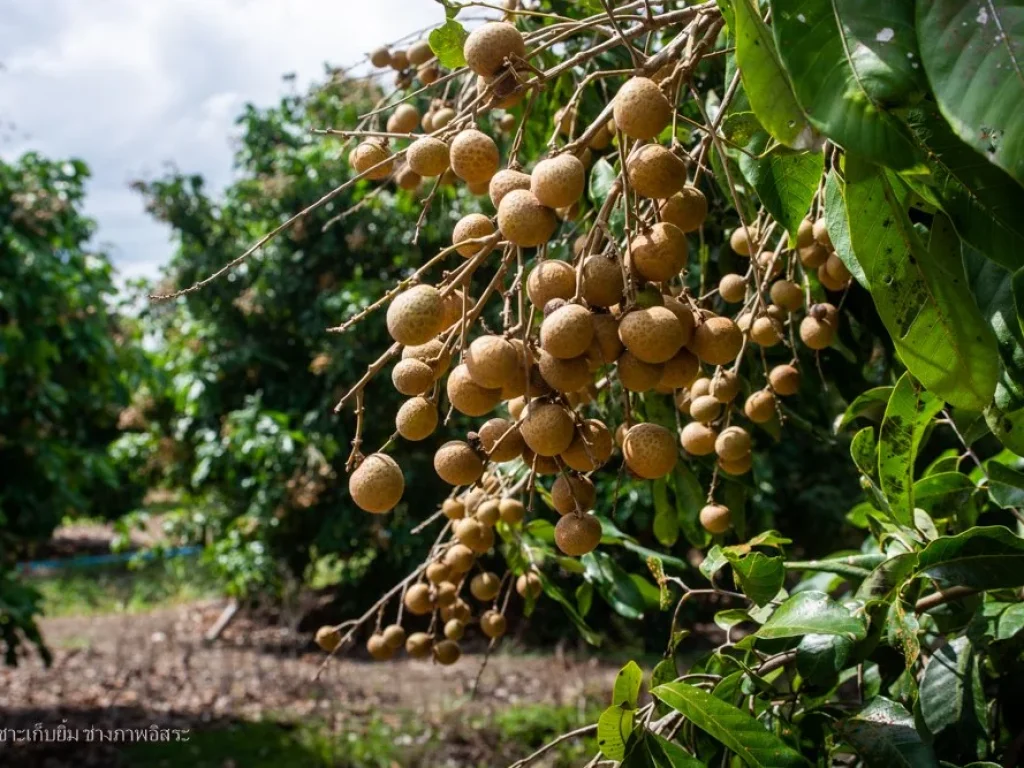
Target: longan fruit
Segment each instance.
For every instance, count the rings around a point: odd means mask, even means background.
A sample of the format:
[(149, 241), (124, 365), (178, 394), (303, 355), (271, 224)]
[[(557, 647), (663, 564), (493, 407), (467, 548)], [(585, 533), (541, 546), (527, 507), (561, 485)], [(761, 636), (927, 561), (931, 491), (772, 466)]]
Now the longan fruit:
[(812, 222), (808, 219), (803, 219), (799, 224), (795, 239), (797, 249), (807, 248), (815, 242)]
[(642, 361), (631, 352), (627, 351), (622, 353), (616, 362), (617, 373), (621, 384), (626, 390), (640, 393), (648, 391), (656, 386), (660, 380), (664, 369), (663, 365), (649, 363)]
[(440, 610), (441, 619), (446, 622), (454, 619), (466, 624), (472, 619), (472, 612), (468, 604), (459, 597), (450, 605), (441, 607)]
[(615, 362), (623, 352), (624, 348), (618, 335), (618, 321), (610, 314), (593, 313), (592, 318), (594, 329), (594, 339), (601, 354), (601, 361), (605, 364), (610, 364)]
[(750, 339), (761, 347), (768, 348), (775, 346), (781, 342), (781, 335), (774, 321), (766, 315), (755, 319), (751, 325), (750, 330)]
[(433, 654), (436, 661), (443, 666), (449, 666), (457, 662), (461, 655), (461, 649), (457, 643), (449, 639), (445, 639), (435, 644), (433, 648)]
[(511, 422), (503, 418), (497, 417), (491, 419), (483, 424), (478, 431), (479, 439), (484, 450), (492, 461), (499, 463), (509, 461), (519, 457), (525, 444), (518, 428)]
[(690, 396), (693, 398), (711, 394), (711, 378), (705, 377), (697, 378), (690, 387)]
[(673, 109), (671, 104), (654, 80), (644, 77), (633, 77), (624, 84), (615, 95), (613, 102), (613, 117), (617, 128), (630, 138), (644, 140), (651, 140), (667, 127), (672, 118)]
[(554, 233), (557, 226), (557, 218), (552, 210), (540, 203), (531, 191), (523, 189), (513, 189), (503, 196), (498, 207), (497, 215), (499, 228), (505, 239), (521, 247), (536, 247), (548, 241)]
[(725, 370), (719, 370), (711, 379), (708, 388), (708, 393), (714, 397), (721, 403), (728, 403), (734, 400), (739, 393), (740, 385), (740, 379), (735, 373)]
[(729, 509), (723, 505), (715, 504), (708, 504), (702, 508), (699, 517), (702, 526), (710, 533), (716, 535), (724, 533), (731, 527), (731, 514)]
[(396, 427), (399, 434), (404, 438), (411, 441), (420, 441), (430, 436), (436, 430), (438, 423), (438, 413), (436, 405), (425, 397), (419, 396), (407, 400), (399, 409), (396, 415)]
[(675, 314), (683, 329), (684, 335), (684, 345), (689, 343), (696, 323), (693, 311), (683, 302), (672, 296), (662, 295), (662, 306)]
[(392, 510), (401, 498), (404, 491), (404, 478), (398, 463), (390, 456), (383, 453), (375, 453), (365, 457), (349, 478), (349, 491), (353, 501), (360, 509), (373, 514), (382, 514)]
[(429, 582), (436, 585), (442, 582), (449, 581), (453, 575), (451, 567), (446, 563), (442, 561), (436, 561), (428, 564), (425, 573), (426, 577)]
[(688, 387), (699, 374), (700, 370), (699, 360), (687, 348), (682, 348), (674, 356), (664, 363), (661, 375), (657, 386), (666, 390), (672, 390)]
[(451, 405), (459, 412), (469, 416), (477, 417), (482, 416), (491, 411), (501, 400), (501, 390), (482, 387), (474, 381), (466, 364), (461, 364), (452, 370), (448, 377), (446, 384), (446, 391)]
[(493, 77), (478, 76), (476, 82), (477, 95), (483, 98), (487, 108), (511, 109), (521, 103), (526, 94), (526, 90), (519, 82), (512, 67), (506, 67)]
[(503, 637), (507, 630), (507, 622), (505, 617), (498, 611), (490, 610), (480, 616), (480, 629), (486, 636), (492, 639)]
[(639, 309), (628, 313), (620, 320), (618, 329), (619, 337), (626, 349), (642, 362), (654, 364), (664, 363), (674, 356), (688, 339), (678, 317), (670, 310), (665, 307), (654, 306), (646, 309)]
[(543, 590), (542, 584), (539, 578), (535, 572), (531, 571), (522, 574), (517, 578), (516, 585), (516, 590), (519, 595), (525, 598), (531, 598), (535, 599), (540, 596)]
[(723, 276), (719, 283), (719, 293), (724, 301), (731, 303), (738, 303), (744, 300), (746, 294), (747, 282), (743, 276), (735, 273), (731, 273)]
[(804, 305), (804, 296), (803, 292), (798, 285), (788, 280), (782, 279), (773, 283), (770, 288), (770, 295), (773, 302), (788, 313), (796, 311)]
[(407, 58), (411, 65), (418, 66), (424, 64), (435, 56), (428, 42), (422, 40), (414, 43), (410, 46), (407, 52)]
[(409, 66), (409, 62), (407, 52), (401, 49), (391, 51), (389, 66), (395, 70), (400, 72)]
[(773, 279), (781, 274), (783, 267), (783, 263), (781, 258), (776, 258), (776, 254), (771, 251), (762, 251), (757, 258), (757, 264), (760, 271), (765, 274), (766, 279)]
[(838, 292), (844, 290), (849, 282), (836, 280), (827, 268), (827, 263), (817, 268), (817, 276), (819, 281), (827, 291)]
[(690, 184), (686, 184), (681, 191), (664, 200), (659, 209), (661, 220), (674, 225), (685, 233), (696, 231), (702, 226), (707, 216), (708, 208), (706, 197), (698, 188)]
[(431, 652), (433, 641), (429, 634), (422, 632), (417, 632), (410, 635), (406, 641), (406, 651), (413, 659), (422, 659), (427, 657)]
[(553, 356), (562, 359), (578, 357), (586, 352), (594, 336), (594, 327), (590, 312), (582, 306), (575, 304), (566, 304), (544, 318), (540, 330), (540, 338), (541, 348)]
[(488, 182), (498, 170), (500, 162), (499, 150), (493, 139), (480, 131), (472, 128), (460, 131), (452, 141), (449, 152), (452, 171), (461, 179), (469, 183)]
[(476, 182), (474, 183), (468, 183), (467, 187), (470, 193), (475, 196), (482, 196), (487, 194), (489, 189), (489, 182)]
[(673, 400), (678, 411), (688, 416), (691, 402), (690, 392), (683, 388), (682, 390), (675, 392)]
[(425, 615), (432, 612), (434, 604), (434, 600), (430, 586), (424, 583), (417, 583), (410, 586), (407, 590), (404, 599), (405, 608), (411, 613), (415, 615)]
[(349, 156), (350, 163), (357, 174), (366, 174), (365, 178), (372, 180), (381, 180), (389, 177), (394, 168), (394, 160), (387, 148), (377, 141), (367, 141), (358, 145)]
[(401, 103), (389, 117), (386, 126), (388, 133), (411, 133), (415, 131), (420, 122), (420, 116), (415, 107), (407, 103)]
[(437, 131), (447, 126), (456, 116), (455, 110), (450, 107), (442, 107), (434, 112), (432, 123), (433, 130)]
[(852, 275), (844, 263), (834, 250), (829, 255), (825, 264), (825, 268), (830, 276), (837, 282), (841, 283), (845, 283), (849, 281)]
[(584, 512), (593, 508), (596, 501), (596, 490), (592, 481), (585, 477), (579, 475), (561, 474), (555, 481), (551, 490), (552, 504), (557, 512), (561, 515), (566, 515), (575, 512)]
[(694, 420), (704, 424), (708, 424), (714, 421), (721, 415), (722, 409), (722, 403), (711, 395), (704, 395), (694, 398), (691, 397), (691, 401), (689, 411), (690, 415)]
[(445, 373), (450, 365), (451, 355), (444, 347), (441, 341), (435, 338), (421, 345), (407, 346), (402, 350), (402, 360), (410, 359), (422, 362), (431, 368), (435, 380)]
[(522, 458), (525, 465), (533, 469), (538, 476), (551, 476), (556, 475), (560, 472), (560, 467), (556, 458), (552, 457), (542, 456), (535, 453), (527, 446), (523, 452)]
[(450, 154), (449, 147), (443, 140), (430, 136), (425, 136), (417, 139), (407, 148), (406, 161), (409, 167), (421, 176), (426, 178), (439, 176), (449, 169), (450, 161)]
[(729, 318), (712, 315), (704, 318), (703, 322), (694, 329), (693, 336), (689, 343), (689, 347), (703, 363), (716, 366), (725, 364), (734, 360), (739, 353), (743, 342), (743, 336), (736, 324)]
[(493, 544), (494, 538), (493, 530), (476, 519), (467, 517), (457, 522), (454, 528), (455, 535), (459, 542), (475, 553), (480, 554), (487, 552)]
[(341, 638), (340, 633), (334, 626), (320, 626), (315, 635), (315, 641), (320, 648), (329, 653), (335, 651), (340, 644)]
[(551, 208), (563, 208), (574, 204), (582, 197), (586, 183), (586, 170), (582, 161), (570, 153), (564, 153), (539, 161), (531, 174), (531, 191), (540, 203)]
[(736, 476), (740, 476), (750, 471), (752, 467), (752, 455), (748, 453), (735, 460), (727, 460), (720, 457), (717, 462), (720, 469), (730, 475)]
[(536, 265), (530, 273), (527, 279), (527, 294), (532, 304), (539, 309), (543, 309), (548, 302), (556, 298), (567, 300), (575, 294), (576, 280), (575, 270), (566, 262), (554, 260), (545, 260)]
[(756, 244), (757, 236), (757, 232), (751, 227), (744, 227), (742, 225), (733, 231), (730, 237), (730, 247), (737, 255), (748, 257), (752, 256), (752, 251)]
[(680, 440), (682, 446), (687, 453), (694, 456), (704, 456), (714, 453), (717, 436), (717, 432), (710, 426), (694, 421), (685, 425), (681, 431)]
[(470, 593), (478, 600), (484, 602), (493, 600), (499, 593), (501, 582), (498, 576), (491, 572), (482, 572), (475, 575), (470, 582)]
[(636, 475), (644, 479), (656, 479), (667, 475), (675, 466), (678, 456), (678, 450), (672, 433), (659, 425), (649, 423), (635, 424), (627, 431), (623, 441), (623, 456), (628, 467)]
[(498, 502), (492, 498), (480, 504), (474, 516), (478, 521), (487, 527), (493, 528), (500, 519), (500, 512)]
[(450, 567), (453, 576), (457, 576), (465, 573), (469, 571), (475, 561), (475, 553), (468, 547), (460, 543), (452, 545), (445, 553), (444, 558), (444, 563)]
[(576, 428), (572, 442), (568, 448), (559, 455), (562, 460), (568, 467), (579, 472), (590, 472), (602, 466), (612, 454), (612, 437), (606, 425), (597, 419), (588, 419)]
[(749, 396), (744, 404), (744, 412), (748, 419), (755, 423), (762, 424), (771, 421), (774, 417), (776, 412), (775, 407), (775, 398), (772, 392), (768, 390), (760, 390), (753, 393)]
[(641, 147), (631, 154), (626, 163), (627, 175), (630, 185), (636, 193), (643, 197), (653, 199), (666, 199), (671, 197), (682, 189), (685, 184), (687, 172), (686, 163), (670, 150), (659, 144), (648, 144)]
[(495, 335), (484, 335), (473, 340), (467, 351), (465, 365), (474, 382), (485, 389), (500, 389), (504, 381), (517, 374), (519, 367), (519, 356), (515, 347), (505, 338)]
[(465, 503), (462, 500), (454, 498), (446, 498), (442, 503), (441, 510), (444, 516), (451, 520), (455, 520), (463, 518), (466, 513)]
[(814, 350), (820, 350), (829, 346), (834, 339), (836, 331), (836, 325), (824, 316), (820, 319), (809, 313), (801, 322), (799, 330), (800, 336), (805, 345)]
[(813, 243), (805, 248), (800, 248), (798, 252), (801, 263), (805, 268), (812, 269), (817, 269), (823, 266), (828, 259), (829, 251), (818, 243)]
[(431, 388), (434, 382), (434, 375), (430, 366), (420, 360), (410, 358), (401, 360), (396, 364), (392, 371), (392, 381), (397, 391), (404, 395), (410, 396), (422, 394)]
[(532, 400), (525, 410), (520, 425), (520, 432), (528, 448), (539, 456), (553, 457), (562, 453), (571, 445), (575, 432), (573, 422), (569, 412), (561, 405)]
[(471, 32), (465, 41), (463, 51), (468, 67), (478, 75), (489, 77), (495, 75), (502, 67), (506, 59), (512, 57), (524, 58), (526, 53), (525, 40), (515, 26), (506, 22), (487, 22)]
[(581, 556), (589, 553), (596, 549), (600, 542), (602, 534), (602, 529), (599, 520), (591, 514), (579, 514), (574, 513), (563, 515), (556, 524), (554, 534), (556, 544), (561, 551), (568, 556), (573, 557)]
[(488, 192), (493, 205), (497, 209), (506, 195), (515, 190), (530, 190), (532, 181), (530, 175), (517, 170), (507, 168), (498, 171), (489, 181)]
[(398, 624), (393, 624), (384, 628), (381, 634), (386, 645), (394, 651), (402, 647), (406, 641), (406, 633), (403, 627)]
[(752, 444), (750, 434), (740, 426), (730, 426), (720, 432), (715, 442), (715, 451), (719, 458), (729, 461), (736, 461), (750, 453)]
[(584, 259), (582, 267), (582, 295), (587, 304), (593, 307), (601, 307), (606, 308), (620, 303), (623, 299), (624, 281), (622, 269), (617, 259), (613, 255), (597, 254), (591, 254)]
[(794, 395), (799, 391), (801, 380), (801, 376), (799, 370), (792, 365), (785, 364), (778, 365), (771, 369), (768, 377), (771, 388), (778, 395), (785, 396)]
[(443, 329), (444, 313), (443, 300), (439, 291), (433, 286), (421, 284), (412, 287), (397, 295), (392, 301), (387, 310), (386, 321), (389, 332), (393, 339), (404, 345), (419, 345), (428, 342)]
[(396, 174), (395, 180), (398, 187), (405, 190), (410, 191), (416, 190), (422, 182), (422, 177), (406, 165), (400, 167)]
[(586, 357), (579, 357), (568, 359), (560, 359), (552, 356), (545, 351), (541, 351), (538, 367), (543, 378), (554, 390), (566, 393), (576, 392), (585, 387), (592, 381), (592, 374)]
[(827, 229), (827, 221), (823, 218), (819, 218), (814, 223), (812, 229), (814, 240), (828, 250), (833, 250), (834, 247)]
[(466, 486), (471, 485), (477, 481), (483, 473), (484, 463), (480, 457), (467, 443), (460, 441), (449, 441), (440, 447), (434, 455), (434, 468), (439, 477), (445, 482), (455, 486)]
[(389, 50), (385, 47), (381, 47), (374, 50), (370, 55), (371, 64), (375, 67), (380, 68), (385, 68), (389, 66), (391, 61), (391, 56)]
[(390, 659), (394, 654), (394, 648), (387, 644), (382, 634), (374, 633), (368, 638), (366, 646), (367, 650), (373, 659), (379, 661), (385, 661)]
[(515, 525), (521, 522), (525, 516), (525, 507), (518, 499), (506, 498), (499, 501), (499, 512), (502, 521), (511, 525)]
[(429, 63), (419, 66), (416, 73), (417, 77), (423, 85), (430, 85), (437, 81), (440, 76), (440, 69), (436, 63)]
[(680, 229), (669, 223), (660, 222), (653, 225), (649, 230), (634, 237), (630, 244), (629, 254), (632, 268), (643, 278), (652, 282), (665, 282), (678, 274), (688, 263), (688, 240)]
[[(496, 230), (494, 225), (486, 215), (479, 213), (472, 213), (465, 216), (458, 221), (453, 229), (452, 236), (453, 245), (469, 240), (488, 237), (494, 234)], [(478, 254), (485, 247), (478, 243), (468, 243), (457, 247), (457, 252), (464, 258), (468, 259)]]
[(443, 629), (443, 634), (447, 640), (456, 641), (462, 639), (465, 629), (465, 624), (457, 619), (453, 618), (446, 622)]
[(511, 133), (516, 128), (517, 122), (516, 117), (512, 114), (503, 114), (499, 120), (499, 129), (504, 133)]
[(526, 404), (524, 396), (519, 396), (510, 399), (506, 404), (509, 413), (513, 420), (518, 421), (521, 417)]

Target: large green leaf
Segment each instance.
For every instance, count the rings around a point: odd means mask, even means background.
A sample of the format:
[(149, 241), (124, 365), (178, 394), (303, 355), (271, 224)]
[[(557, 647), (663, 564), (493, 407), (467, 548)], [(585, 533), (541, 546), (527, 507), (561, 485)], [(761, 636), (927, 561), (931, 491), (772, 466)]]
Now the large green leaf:
[(651, 692), (655, 697), (682, 714), (696, 726), (739, 756), (749, 766), (767, 768), (786, 768), (790, 766), (807, 766), (806, 762), (799, 754), (747, 713), (698, 688), (681, 682), (657, 686)]
[(456, 69), (466, 65), (466, 60), (464, 56), (464, 44), (469, 34), (462, 25), (453, 18), (449, 18), (445, 24), (435, 29), (429, 34), (428, 41), (431, 49), (438, 58), (440, 64), (447, 69)]
[(662, 546), (671, 547), (678, 539), (680, 527), (678, 513), (674, 505), (669, 503), (667, 482), (662, 478), (652, 483), (652, 491), (654, 502), (655, 515), (653, 525), (653, 532), (655, 537)]
[(613, 760), (621, 761), (626, 755), (626, 744), (633, 729), (635, 713), (633, 709), (613, 705), (602, 712), (599, 718), (597, 726), (597, 736), (599, 748), (604, 755)]
[(1024, 101), (1024, 7), (1016, 0), (917, 0), (917, 28), (922, 62), (941, 110), (959, 136), (991, 162), (1005, 169), (1020, 183), (1024, 183), (1024, 112), (1019, 108)]
[(607, 553), (597, 550), (583, 556), (581, 560), (586, 568), (585, 576), (595, 587), (598, 592), (615, 611), (626, 618), (633, 619), (642, 618), (646, 605), (643, 597), (638, 588), (628, 575)]
[(636, 661), (630, 661), (618, 672), (614, 684), (612, 705), (636, 709), (639, 693), (643, 678), (643, 673)]
[(892, 393), (893, 387), (883, 386), (873, 388), (861, 393), (850, 403), (836, 427), (837, 432), (843, 429), (858, 417), (864, 417), (880, 422)]
[(762, 20), (757, 4), (749, 0), (732, 0), (735, 16), (736, 60), (745, 92), (759, 121), (775, 140), (793, 148), (808, 149), (819, 140), (803, 113), (780, 61), (771, 32)]
[(897, 351), (910, 372), (932, 392), (958, 407), (979, 411), (989, 404), (998, 375), (998, 355), (994, 335), (982, 317), (967, 285), (957, 239), (946, 219), (936, 216), (927, 250), (911, 224), (907, 212), (884, 173), (852, 158), (847, 163), (846, 201), (853, 248), (864, 272), (880, 317), (893, 338)]
[(916, 729), (913, 716), (900, 704), (883, 697), (877, 697), (857, 713), (840, 724), (840, 733), (854, 748), (870, 768), (938, 768), (939, 763), (930, 745), (925, 743)]
[(866, 635), (867, 629), (864, 620), (853, 615), (847, 608), (832, 600), (826, 593), (808, 590), (796, 594), (790, 597), (779, 607), (756, 633), (759, 638), (770, 639), (802, 636), (808, 634), (832, 634), (845, 636), (853, 640), (863, 639)]
[(771, 557), (759, 552), (753, 552), (742, 557), (726, 549), (725, 554), (732, 566), (741, 590), (758, 606), (764, 606), (776, 596), (783, 585), (785, 574), (782, 556)]
[(849, 638), (839, 635), (808, 634), (803, 637), (797, 648), (796, 666), (801, 676), (807, 681), (817, 685), (831, 685), (845, 666), (855, 645)]
[(931, 542), (919, 553), (917, 575), (935, 579), (942, 587), (961, 586), (982, 590), (1024, 586), (1024, 539), (1013, 534), (1009, 529), (1000, 526), (974, 527), (956, 536), (941, 537)]
[(621, 768), (706, 768), (704, 764), (685, 751), (682, 747), (650, 731), (645, 730), (638, 735), (635, 731), (627, 747), (627, 755), (621, 764)]
[(825, 214), (827, 229), (835, 251), (838, 256), (860, 285), (870, 290), (870, 286), (863, 269), (857, 260), (851, 241), (849, 223), (847, 219), (844, 185), (838, 174), (833, 169), (827, 174), (825, 189)]
[(932, 419), (942, 409), (942, 402), (918, 384), (908, 372), (899, 379), (891, 395), (880, 430), (880, 437), (878, 449), (878, 465), (880, 485), (887, 499), (892, 517), (900, 524), (910, 527), (913, 523), (914, 497), (914, 467), (921, 440)]
[(958, 505), (963, 504), (969, 496), (976, 491), (977, 487), (970, 477), (960, 472), (940, 472), (922, 478), (916, 481), (913, 488), (914, 505), (927, 511), (939, 505), (947, 505), (951, 503)]
[(919, 697), (921, 714), (925, 725), (932, 734), (938, 734), (948, 727), (956, 727), (963, 731), (977, 731), (980, 725), (979, 720), (985, 717), (983, 695), (981, 699), (981, 713), (976, 708), (977, 693), (980, 686), (978, 670), (971, 643), (967, 637), (958, 637), (936, 651), (929, 659), (919, 686)]
[(588, 625), (572, 603), (562, 592), (555, 583), (550, 580), (543, 572), (539, 570), (538, 575), (545, 593), (561, 605), (566, 614), (585, 640), (592, 645), (597, 646), (601, 645), (601, 636)]
[(1003, 508), (1019, 508), (1024, 507), (1024, 473), (993, 460), (986, 463), (989, 495), (994, 503)]
[(675, 499), (677, 515), (680, 527), (687, 540), (692, 546), (703, 549), (710, 540), (710, 536), (699, 522), (699, 515), (705, 501), (705, 492), (693, 470), (682, 462), (678, 462), (669, 480)]
[[(797, 98), (813, 125), (826, 136), (850, 151), (892, 168), (905, 169), (920, 165), (922, 155), (910, 139), (908, 130), (888, 113), (880, 102), (881, 97), (889, 98), (898, 93), (908, 93), (917, 87), (910, 78), (884, 63), (892, 57), (870, 56), (872, 50), (881, 50), (880, 40), (862, 47), (850, 39), (861, 26), (856, 17), (864, 14), (864, 5), (858, 2), (848, 15), (854, 22), (854, 29), (849, 26), (845, 17), (842, 32), (837, 11), (853, 2), (810, 0), (771, 0), (774, 35), (783, 63), (790, 76)], [(872, 64), (868, 79), (863, 79), (854, 64), (865, 66)], [(884, 4), (873, 4), (872, 9), (884, 8)]]
[[(740, 168), (745, 178), (751, 183), (763, 205), (790, 235), (790, 244), (795, 244), (795, 236), (800, 223), (806, 217), (818, 186), (823, 166), (823, 155), (819, 153), (801, 152), (776, 148), (759, 157), (744, 154), (740, 156)], [(767, 147), (767, 137), (762, 133), (758, 139), (748, 145), (748, 149), (760, 155)]]

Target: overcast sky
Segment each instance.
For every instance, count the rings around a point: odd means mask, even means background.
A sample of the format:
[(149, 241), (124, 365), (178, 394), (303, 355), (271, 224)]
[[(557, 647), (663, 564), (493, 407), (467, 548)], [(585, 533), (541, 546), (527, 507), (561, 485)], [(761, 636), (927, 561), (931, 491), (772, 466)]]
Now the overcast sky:
[(299, 89), (322, 76), (324, 62), (347, 66), (374, 47), (443, 20), (443, 8), (434, 0), (0, 0), (0, 153), (6, 160), (33, 149), (55, 158), (75, 156), (85, 160), (94, 172), (87, 199), (87, 213), (99, 221), (97, 240), (107, 248), (124, 277), (154, 274), (170, 255), (169, 232), (145, 216), (140, 198), (126, 187), (129, 180), (157, 176), (168, 161), (185, 171), (202, 173), (216, 189), (231, 180), (233, 120), (245, 102), (270, 105), (287, 89), (280, 77), (287, 72), (297, 73)]

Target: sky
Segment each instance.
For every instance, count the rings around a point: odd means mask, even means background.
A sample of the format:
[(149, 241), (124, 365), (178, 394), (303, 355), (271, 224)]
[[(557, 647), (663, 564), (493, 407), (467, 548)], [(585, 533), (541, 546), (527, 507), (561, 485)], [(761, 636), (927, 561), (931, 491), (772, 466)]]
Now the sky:
[[(0, 0), (0, 156), (8, 160), (32, 149), (53, 158), (79, 157), (92, 171), (85, 211), (99, 222), (96, 243), (111, 255), (123, 279), (155, 275), (171, 254), (169, 230), (145, 215), (141, 198), (127, 187), (130, 180), (158, 177), (169, 162), (185, 172), (202, 174), (214, 190), (231, 182), (233, 120), (246, 102), (269, 106), (292, 87), (300, 89), (323, 76), (325, 62), (341, 67), (357, 61), (373, 48), (443, 20), (443, 8), (434, 0)], [(285, 72), (298, 75), (294, 87), (281, 81)]]

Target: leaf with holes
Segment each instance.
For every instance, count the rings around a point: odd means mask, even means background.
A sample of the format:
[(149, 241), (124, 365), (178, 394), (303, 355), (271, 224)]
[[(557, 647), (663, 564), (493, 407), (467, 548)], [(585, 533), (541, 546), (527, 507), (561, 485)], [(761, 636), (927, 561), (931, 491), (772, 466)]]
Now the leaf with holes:
[(610, 759), (620, 761), (625, 757), (627, 742), (633, 729), (634, 719), (634, 709), (613, 705), (602, 712), (599, 718), (597, 726), (597, 736), (599, 748), (604, 755)]

